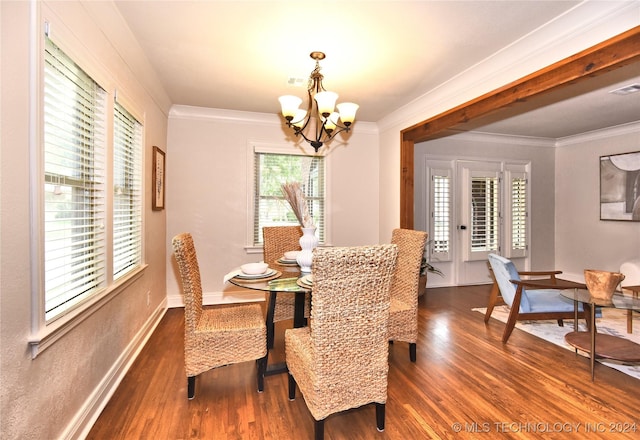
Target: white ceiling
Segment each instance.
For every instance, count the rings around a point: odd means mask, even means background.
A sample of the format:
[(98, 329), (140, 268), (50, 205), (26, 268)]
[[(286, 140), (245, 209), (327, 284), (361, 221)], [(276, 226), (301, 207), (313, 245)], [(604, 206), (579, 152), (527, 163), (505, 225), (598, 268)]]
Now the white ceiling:
[[(286, 93), (304, 97), (307, 77), (315, 65), (308, 53), (322, 50), (328, 57), (321, 63), (325, 87), (340, 94), (338, 102), (353, 101), (361, 105), (357, 115), (358, 120), (375, 122), (576, 6), (581, 1), (352, 1), (155, 1), (117, 1), (117, 6), (150, 60), (174, 104), (267, 113), (279, 113), (278, 96)], [(556, 138), (591, 130), (594, 124), (618, 125), (623, 115), (625, 121), (640, 119), (640, 94), (617, 97), (612, 107), (608, 100), (612, 95), (601, 93), (587, 101), (575, 99), (565, 101), (559, 109), (559, 116), (549, 108), (480, 129), (478, 123), (467, 127), (486, 131)], [(607, 92), (612, 84), (640, 82), (640, 66), (635, 66), (603, 86)], [(289, 78), (303, 78), (304, 87), (287, 86)], [(592, 104), (607, 105), (607, 111), (587, 109)]]

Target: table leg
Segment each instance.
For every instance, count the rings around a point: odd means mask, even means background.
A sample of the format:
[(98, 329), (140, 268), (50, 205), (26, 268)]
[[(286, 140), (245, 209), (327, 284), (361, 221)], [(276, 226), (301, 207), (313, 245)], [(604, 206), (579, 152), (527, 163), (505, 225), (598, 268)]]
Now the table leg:
[(277, 292), (270, 291), (269, 294), (269, 299), (266, 318), (267, 336), (267, 349), (272, 349), (274, 345), (275, 333), (275, 326), (274, 319), (275, 307)]
[[(275, 364), (269, 365), (267, 362), (269, 349), (273, 349), (275, 336), (275, 326), (274, 321), (275, 303), (278, 292), (272, 291), (270, 292), (269, 305), (267, 311), (267, 354), (264, 361), (266, 366), (265, 372), (265, 376), (276, 374), (284, 373), (288, 371), (286, 363)], [(295, 292), (294, 307), (294, 320), (293, 324), (294, 328), (301, 327), (305, 325), (304, 311), (305, 307), (305, 292)]]
[(596, 308), (594, 304), (590, 304), (591, 328), (591, 340), (590, 361), (591, 373), (592, 383), (594, 380), (595, 359), (596, 353), (595, 347), (596, 345), (596, 333), (595, 316), (595, 312)]
[[(579, 305), (578, 301), (575, 301), (574, 299), (574, 332), (578, 332), (579, 330), (578, 324), (579, 326), (578, 317), (578, 313)], [(575, 348), (575, 352), (577, 355), (578, 351), (578, 349), (576, 346)]]
[(306, 292), (296, 292), (294, 299), (294, 318), (293, 327), (296, 328), (302, 327), (305, 325), (304, 318), (304, 313), (306, 296)]

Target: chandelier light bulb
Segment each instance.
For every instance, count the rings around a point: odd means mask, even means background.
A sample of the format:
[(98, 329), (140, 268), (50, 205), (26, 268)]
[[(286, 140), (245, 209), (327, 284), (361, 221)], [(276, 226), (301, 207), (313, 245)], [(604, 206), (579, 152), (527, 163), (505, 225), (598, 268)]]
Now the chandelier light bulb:
[(324, 117), (328, 117), (334, 110), (336, 101), (338, 97), (337, 93), (327, 91), (316, 93), (315, 97), (315, 101), (317, 102), (318, 109), (318, 113)]
[(360, 105), (353, 103), (347, 102), (345, 103), (341, 103), (336, 106), (340, 115), (340, 118), (345, 125), (351, 125), (355, 119), (356, 113)]

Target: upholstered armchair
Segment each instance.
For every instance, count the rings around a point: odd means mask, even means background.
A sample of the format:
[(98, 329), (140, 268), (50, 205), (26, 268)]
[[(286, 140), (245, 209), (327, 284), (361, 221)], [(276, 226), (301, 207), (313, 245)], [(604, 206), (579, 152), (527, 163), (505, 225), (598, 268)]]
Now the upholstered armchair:
[[(585, 286), (578, 283), (558, 283), (556, 277), (561, 271), (518, 272), (512, 261), (496, 254), (489, 254), (488, 258), (495, 282), (485, 316), (485, 322), (487, 322), (498, 299), (498, 290), (504, 301), (510, 309), (509, 315), (502, 339), (503, 344), (507, 342), (518, 320), (541, 320), (556, 319), (561, 326), (564, 319), (574, 319), (574, 302), (560, 296), (560, 289), (571, 289)], [(540, 280), (522, 280), (520, 275), (548, 276), (548, 282), (544, 283)], [(587, 319), (589, 315), (584, 312), (582, 304), (579, 304), (579, 317)]]

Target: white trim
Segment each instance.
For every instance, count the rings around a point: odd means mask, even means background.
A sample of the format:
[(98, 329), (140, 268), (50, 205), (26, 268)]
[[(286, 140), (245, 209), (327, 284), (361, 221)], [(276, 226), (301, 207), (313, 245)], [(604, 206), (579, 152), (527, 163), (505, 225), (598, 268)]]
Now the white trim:
[(149, 317), (118, 358), (75, 415), (65, 429), (60, 437), (62, 439), (85, 439), (96, 421), (125, 376), (167, 311), (166, 300), (163, 300)]
[(212, 108), (201, 107), (182, 105), (173, 105), (169, 112), (169, 119), (182, 119), (195, 120), (199, 119), (208, 120), (215, 120), (228, 122), (247, 123), (256, 124), (277, 125), (281, 124), (279, 116), (274, 114), (240, 111)]
[[(266, 299), (265, 292), (256, 290), (248, 290), (244, 291), (229, 291), (203, 292), (203, 305), (214, 305), (253, 302), (264, 302)], [(178, 294), (179, 295), (167, 295), (167, 308), (175, 308), (184, 307), (184, 301), (182, 295)]]
[[(279, 114), (263, 113), (231, 110), (225, 109), (180, 105), (173, 105), (169, 112), (169, 119), (201, 120), (218, 121), (230, 123), (272, 126), (282, 126), (282, 119)], [(366, 134), (379, 135), (378, 124), (374, 122), (356, 121), (352, 126), (351, 130)], [(315, 154), (309, 145), (303, 142), (286, 143), (290, 151), (292, 145), (296, 146), (305, 145), (304, 151), (308, 150), (308, 154)], [(317, 154), (324, 155), (324, 149), (323, 149)], [(337, 137), (333, 142), (339, 142)]]
[(634, 133), (640, 132), (640, 121), (637, 121), (621, 125), (583, 133), (576, 135), (556, 139), (556, 146), (559, 147), (567, 146), (577, 144), (581, 144), (590, 141), (605, 139), (615, 136), (619, 136)]
[(535, 137), (527, 136), (520, 136), (503, 134), (474, 131), (468, 131), (448, 130), (447, 133), (452, 133), (458, 139), (466, 141), (489, 142), (496, 144), (517, 145), (540, 147), (548, 147), (552, 148), (556, 146), (556, 139), (552, 138)]
[[(39, 354), (48, 348), (106, 304), (124, 291), (134, 282), (142, 276), (148, 265), (143, 263), (143, 265), (119, 279), (116, 283), (103, 290), (101, 293), (95, 294), (90, 297), (83, 303), (71, 311), (59, 317), (35, 330), (30, 336), (28, 340), (31, 350), (32, 358), (36, 358)], [(33, 307), (33, 309), (40, 309), (40, 307)]]

